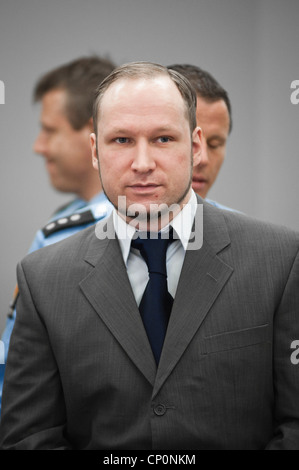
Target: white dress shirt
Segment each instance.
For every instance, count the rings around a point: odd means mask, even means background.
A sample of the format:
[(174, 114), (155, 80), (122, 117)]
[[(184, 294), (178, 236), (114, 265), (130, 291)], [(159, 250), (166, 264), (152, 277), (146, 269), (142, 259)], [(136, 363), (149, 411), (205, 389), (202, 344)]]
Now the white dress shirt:
[[(168, 281), (168, 290), (174, 299), (175, 296), (187, 248), (191, 233), (195, 215), (197, 208), (197, 199), (193, 190), (189, 201), (174, 219), (170, 223), (179, 238), (172, 243), (167, 248), (166, 262)], [(113, 215), (113, 222), (115, 231), (119, 240), (120, 246), (127, 272), (138, 307), (149, 279), (148, 269), (145, 261), (140, 253), (137, 249), (131, 248), (131, 241), (136, 231), (134, 227), (128, 224), (120, 217), (114, 208)], [(160, 230), (163, 232), (169, 230), (168, 226)]]

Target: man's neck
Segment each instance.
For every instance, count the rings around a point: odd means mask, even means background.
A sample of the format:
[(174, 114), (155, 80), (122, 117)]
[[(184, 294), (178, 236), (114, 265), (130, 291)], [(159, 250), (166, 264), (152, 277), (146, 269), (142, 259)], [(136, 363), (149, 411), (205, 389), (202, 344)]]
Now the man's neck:
[(76, 193), (76, 196), (80, 199), (85, 200), (83, 201), (89, 202), (96, 196), (100, 193), (102, 192), (102, 190), (101, 186), (97, 185), (97, 187), (93, 188), (89, 188), (84, 191), (83, 191)]
[(153, 204), (149, 213), (142, 204), (134, 204), (134, 213), (132, 216), (128, 216), (128, 208), (119, 206), (116, 210), (117, 214), (129, 225), (142, 232), (158, 232), (162, 230), (170, 224), (190, 201), (193, 193), (191, 189), (182, 201), (173, 204), (169, 206), (165, 204)]

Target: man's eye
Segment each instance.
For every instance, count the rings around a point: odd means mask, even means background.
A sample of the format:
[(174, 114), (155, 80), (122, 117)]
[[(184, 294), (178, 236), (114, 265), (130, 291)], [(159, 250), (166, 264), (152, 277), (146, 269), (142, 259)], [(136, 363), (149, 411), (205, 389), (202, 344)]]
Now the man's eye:
[(212, 142), (208, 142), (208, 147), (212, 149), (216, 149), (222, 147), (225, 143), (221, 141), (210, 141)]
[(116, 137), (115, 142), (121, 144), (125, 144), (129, 142), (129, 139), (128, 138), (120, 137), (121, 138), (117, 138)]
[(55, 128), (43, 126), (42, 129), (43, 132), (48, 135), (54, 134), (56, 130)]
[(170, 142), (171, 138), (166, 136), (161, 136), (163, 137), (159, 137), (157, 140), (161, 143), (166, 143)]

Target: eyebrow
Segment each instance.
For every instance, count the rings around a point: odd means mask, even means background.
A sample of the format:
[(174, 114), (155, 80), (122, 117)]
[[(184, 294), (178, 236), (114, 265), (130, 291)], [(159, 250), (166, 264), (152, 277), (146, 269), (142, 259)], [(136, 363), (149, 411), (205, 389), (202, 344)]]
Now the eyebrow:
[[(108, 131), (107, 130), (107, 134), (119, 134), (117, 135), (129, 134), (133, 132), (135, 132), (128, 128), (121, 128), (115, 127)], [(154, 128), (152, 133), (160, 133), (175, 132), (176, 130), (174, 127), (170, 126), (161, 126), (161, 127)]]
[(163, 126), (161, 127), (160, 127), (156, 129), (155, 128), (155, 132), (159, 133), (168, 132), (172, 132), (176, 130), (171, 126)]

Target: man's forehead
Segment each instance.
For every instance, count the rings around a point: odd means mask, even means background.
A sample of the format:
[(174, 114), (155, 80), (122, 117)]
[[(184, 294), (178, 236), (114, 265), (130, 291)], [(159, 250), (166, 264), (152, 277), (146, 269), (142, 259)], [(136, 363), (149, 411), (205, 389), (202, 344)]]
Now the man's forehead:
[[(142, 95), (144, 96), (148, 93), (152, 93), (156, 92), (171, 94), (174, 99), (175, 95), (179, 99), (181, 95), (177, 87), (170, 77), (161, 74), (159, 75), (154, 75), (151, 77), (123, 77), (118, 79), (109, 86), (102, 98), (102, 102), (114, 99), (126, 98), (126, 97)], [(155, 95), (151, 95), (153, 99)]]
[(61, 88), (55, 88), (46, 92), (43, 96), (41, 100), (42, 104), (46, 104), (50, 106), (64, 106), (67, 100), (67, 93), (65, 89)]
[(178, 113), (185, 114), (185, 104), (180, 92), (174, 82), (168, 76), (158, 75), (153, 77), (139, 78), (122, 78), (111, 84), (103, 96), (99, 106), (99, 119), (103, 118), (109, 112), (117, 113), (120, 118), (122, 113), (126, 114), (131, 112), (136, 115), (140, 113), (146, 116), (157, 110), (164, 114), (163, 111), (176, 109)]
[(211, 116), (216, 115), (220, 115), (224, 117), (228, 120), (230, 119), (229, 112), (227, 106), (225, 102), (222, 98), (218, 100), (209, 101), (199, 96), (197, 98), (197, 106), (196, 111), (197, 115), (208, 119), (211, 114)]
[(65, 89), (53, 89), (44, 94), (41, 100), (40, 115), (43, 119), (54, 117), (52, 118), (63, 118), (67, 119), (66, 113), (67, 99), (67, 95)]

